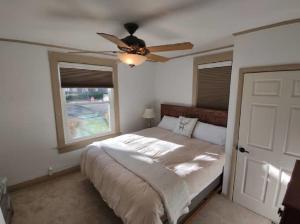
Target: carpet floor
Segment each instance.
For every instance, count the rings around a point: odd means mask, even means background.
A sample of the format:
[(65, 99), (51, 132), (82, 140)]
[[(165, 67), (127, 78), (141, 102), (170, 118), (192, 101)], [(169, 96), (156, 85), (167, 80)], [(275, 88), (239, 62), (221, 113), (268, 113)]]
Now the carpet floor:
[[(90, 182), (78, 172), (76, 172), (49, 181), (16, 191), (12, 193), (12, 200), (15, 211), (12, 224), (121, 224), (122, 222), (106, 204)], [(266, 224), (271, 223), (266, 219), (253, 213), (252, 212), (233, 203), (220, 195), (214, 195), (185, 223), (190, 224)]]

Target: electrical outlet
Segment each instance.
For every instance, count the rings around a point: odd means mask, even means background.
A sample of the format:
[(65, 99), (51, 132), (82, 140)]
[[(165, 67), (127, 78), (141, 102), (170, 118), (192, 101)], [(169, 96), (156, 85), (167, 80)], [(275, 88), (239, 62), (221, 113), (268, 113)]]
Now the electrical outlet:
[(48, 174), (49, 176), (53, 175), (53, 168), (54, 167), (50, 166), (48, 168)]

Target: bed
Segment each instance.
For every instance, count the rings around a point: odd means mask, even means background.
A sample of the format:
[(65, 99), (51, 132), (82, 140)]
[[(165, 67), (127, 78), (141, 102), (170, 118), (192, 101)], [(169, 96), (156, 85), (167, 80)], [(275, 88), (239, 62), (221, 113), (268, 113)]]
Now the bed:
[[(153, 127), (129, 134), (122, 135), (114, 138), (94, 143), (88, 146), (86, 151), (82, 154), (81, 165), (82, 171), (94, 185), (108, 205), (123, 222), (133, 224), (146, 223), (153, 223), (157, 224), (164, 223), (182, 223), (186, 218), (210, 192), (220, 185), (221, 181), (225, 157), (224, 146), (213, 144), (193, 138), (189, 138), (159, 127)], [(175, 222), (169, 222), (170, 218), (167, 214), (167, 209), (165, 200), (152, 182), (148, 182), (143, 175), (146, 171), (142, 173), (136, 172), (120, 163), (119, 159), (112, 156), (106, 147), (115, 144), (120, 144), (125, 145), (133, 152), (145, 156), (175, 175), (179, 179), (187, 186), (189, 204), (187, 205), (189, 209), (189, 213), (186, 211), (179, 214)], [(203, 122), (225, 127), (227, 123), (227, 111), (221, 111), (190, 107), (162, 104), (161, 107), (161, 116), (170, 116), (174, 117), (183, 116), (197, 118)], [(183, 192), (178, 192), (176, 197), (180, 198)], [(164, 182), (164, 176), (162, 176), (160, 181)], [(174, 188), (170, 187), (170, 191)]]

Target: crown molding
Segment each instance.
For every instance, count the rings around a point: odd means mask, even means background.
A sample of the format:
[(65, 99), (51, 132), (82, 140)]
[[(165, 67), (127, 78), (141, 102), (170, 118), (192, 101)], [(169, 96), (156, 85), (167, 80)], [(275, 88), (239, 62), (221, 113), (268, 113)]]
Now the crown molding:
[[(69, 47), (58, 45), (44, 43), (31, 41), (22, 40), (16, 39), (0, 38), (0, 41), (11, 42), (16, 43), (27, 44), (31, 45), (47, 47), (51, 48), (55, 48), (64, 50), (79, 51), (86, 51), (88, 50), (84, 49)], [(229, 48), (231, 48), (235, 45), (226, 45), (228, 46), (217, 47), (219, 48), (214, 48), (196, 52), (191, 53), (187, 54), (180, 55), (168, 58), (170, 59), (170, 60), (188, 56), (202, 54), (214, 51), (221, 50)], [(98, 53), (104, 56), (116, 57), (115, 55), (107, 53)]]
[(263, 26), (250, 29), (249, 29), (235, 33), (232, 35), (236, 36), (245, 34), (258, 31), (262, 30), (276, 27), (290, 24), (298, 23), (300, 22), (300, 18), (295, 18), (297, 19), (293, 19), (280, 22), (276, 23)]
[[(15, 39), (4, 38), (0, 38), (0, 41), (16, 43), (27, 44), (31, 45), (40, 46), (51, 48), (55, 48), (64, 50), (77, 51), (87, 51), (89, 50), (83, 49), (70, 47), (58, 45), (44, 43), (38, 42), (30, 41)], [(107, 53), (98, 53), (101, 55), (106, 56), (110, 56), (115, 57), (115, 55)]]
[(225, 46), (220, 47), (204, 50), (200, 51), (186, 54), (175, 56), (174, 57), (170, 57), (170, 60), (184, 57), (196, 55), (201, 54), (207, 53), (215, 51), (222, 50), (230, 48), (232, 48), (235, 46), (233, 45), (227, 45)]

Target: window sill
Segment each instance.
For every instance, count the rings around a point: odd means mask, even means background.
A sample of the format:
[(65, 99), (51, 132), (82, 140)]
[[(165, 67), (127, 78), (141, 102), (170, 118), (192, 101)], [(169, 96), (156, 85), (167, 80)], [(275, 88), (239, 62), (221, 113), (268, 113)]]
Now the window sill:
[(121, 135), (121, 132), (116, 132), (118, 133), (115, 133), (99, 137), (89, 139), (73, 143), (63, 145), (58, 147), (59, 154), (60, 153), (64, 153), (76, 150), (83, 148), (92, 143), (96, 141), (99, 141), (115, 137)]

